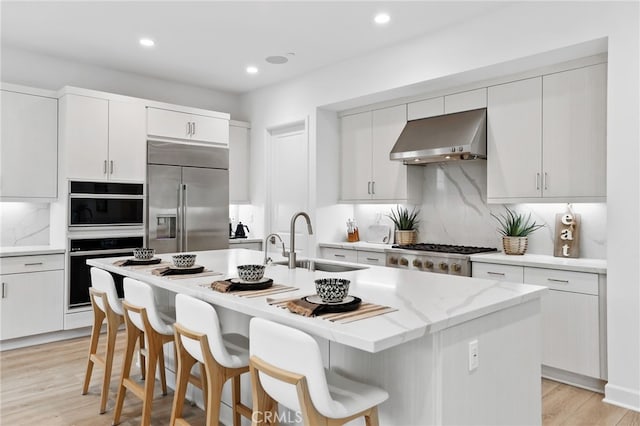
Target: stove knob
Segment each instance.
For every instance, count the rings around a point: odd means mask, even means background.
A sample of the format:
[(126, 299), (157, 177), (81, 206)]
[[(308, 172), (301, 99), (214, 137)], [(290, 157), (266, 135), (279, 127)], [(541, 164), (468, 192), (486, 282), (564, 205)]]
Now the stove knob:
[(422, 268), (423, 264), (422, 261), (418, 260), (419, 259), (414, 259), (412, 263), (415, 268)]
[(399, 264), (402, 266), (408, 266), (409, 263), (407, 259), (403, 257), (402, 256), (399, 260)]
[(389, 257), (388, 261), (389, 263), (389, 264), (393, 265), (397, 265), (398, 263), (398, 259), (395, 257)]
[(455, 263), (451, 265), (451, 270), (454, 272), (460, 272), (461, 270), (461, 265)]
[(443, 271), (449, 270), (448, 269), (448, 264), (445, 262), (440, 262), (439, 265), (439, 269)]
[(424, 267), (427, 269), (432, 269), (434, 265), (432, 261), (425, 261), (424, 263)]

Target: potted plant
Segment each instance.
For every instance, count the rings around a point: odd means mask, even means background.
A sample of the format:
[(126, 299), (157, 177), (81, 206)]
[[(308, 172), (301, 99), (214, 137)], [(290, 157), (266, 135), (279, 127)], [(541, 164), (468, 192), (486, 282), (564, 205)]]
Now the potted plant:
[(395, 226), (395, 242), (399, 244), (415, 244), (417, 239), (417, 230), (419, 222), (418, 216), (421, 211), (413, 208), (411, 212), (405, 207), (397, 206), (395, 210), (391, 208), (391, 214), (387, 215), (393, 222)]
[(498, 231), (502, 236), (502, 241), (504, 253), (508, 255), (523, 255), (526, 251), (528, 244), (528, 235), (544, 226), (544, 224), (538, 224), (531, 219), (531, 212), (526, 216), (522, 213), (518, 213), (511, 210), (507, 207), (505, 207), (507, 213), (498, 215), (491, 214), (499, 223)]

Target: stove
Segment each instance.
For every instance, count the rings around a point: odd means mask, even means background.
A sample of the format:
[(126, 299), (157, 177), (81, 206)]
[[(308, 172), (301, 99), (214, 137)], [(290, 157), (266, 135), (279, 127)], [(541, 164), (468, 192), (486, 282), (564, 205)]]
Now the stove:
[(407, 269), (463, 276), (471, 276), (471, 267), (469, 258), (471, 254), (490, 252), (496, 252), (497, 248), (464, 246), (440, 244), (420, 243), (421, 244), (395, 245), (385, 251), (386, 255), (386, 266)]

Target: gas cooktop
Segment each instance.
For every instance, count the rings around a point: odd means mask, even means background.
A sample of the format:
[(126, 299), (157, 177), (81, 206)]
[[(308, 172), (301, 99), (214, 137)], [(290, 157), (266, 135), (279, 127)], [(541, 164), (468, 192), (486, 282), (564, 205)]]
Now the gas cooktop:
[(488, 252), (494, 252), (498, 250), (495, 248), (483, 247), (463, 246), (442, 244), (422, 243), (418, 243), (420, 244), (394, 245), (391, 247), (393, 248), (411, 250), (445, 253), (450, 253), (466, 255)]

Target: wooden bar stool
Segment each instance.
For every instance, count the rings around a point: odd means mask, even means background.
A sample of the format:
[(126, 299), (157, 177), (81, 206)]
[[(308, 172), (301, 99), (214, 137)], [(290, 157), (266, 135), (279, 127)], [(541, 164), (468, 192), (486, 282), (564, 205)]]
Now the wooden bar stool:
[[(123, 305), (127, 339), (122, 371), (114, 414), (113, 424), (117, 425), (120, 421), (126, 390), (130, 390), (143, 401), (142, 425), (146, 426), (150, 424), (156, 369), (159, 365), (163, 396), (167, 394), (163, 345), (173, 341), (173, 328), (168, 319), (163, 319), (156, 305), (152, 289), (148, 284), (129, 278), (124, 278), (125, 299)], [(136, 342), (142, 335), (146, 341), (146, 366), (144, 387), (129, 377)]]
[[(118, 328), (124, 322), (122, 303), (118, 297), (113, 278), (109, 272), (96, 268), (90, 268), (92, 286), (89, 291), (94, 317), (86, 372), (82, 391), (83, 395), (87, 394), (90, 382), (94, 364), (101, 365), (104, 371), (101, 392), (100, 415), (106, 411), (113, 361), (114, 351)], [(97, 351), (101, 329), (106, 318), (107, 324), (107, 342), (104, 356), (99, 355)]]
[(250, 366), (252, 383), (253, 411), (252, 425), (277, 424), (277, 404), (279, 403), (291, 410), (299, 412), (305, 425), (311, 426), (322, 425), (341, 425), (359, 417), (364, 417), (367, 425), (374, 426), (378, 425), (378, 415), (377, 406), (388, 399), (388, 393), (379, 388), (351, 380), (323, 368), (321, 353), (317, 342), (309, 335), (299, 330), (259, 318), (253, 318), (250, 323)]
[(228, 334), (222, 335), (218, 316), (213, 306), (205, 302), (183, 294), (177, 294), (176, 301), (175, 343), (178, 355), (178, 364), (176, 385), (170, 425), (189, 425), (181, 416), (190, 372), (196, 361), (204, 365), (206, 384), (204, 391), (206, 410), (206, 426), (219, 425), (220, 406), (223, 387), (228, 379), (232, 379), (232, 405), (234, 426), (240, 426), (240, 414), (251, 420), (251, 409), (240, 402), (240, 375), (249, 371), (248, 363), (249, 355), (248, 340), (243, 336), (236, 334)]

